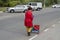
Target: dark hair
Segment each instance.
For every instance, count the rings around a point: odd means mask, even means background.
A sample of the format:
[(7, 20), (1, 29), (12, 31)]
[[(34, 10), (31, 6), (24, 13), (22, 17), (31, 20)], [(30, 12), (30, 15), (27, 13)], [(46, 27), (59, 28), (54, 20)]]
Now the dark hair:
[(32, 10), (32, 9), (29, 5), (28, 10)]

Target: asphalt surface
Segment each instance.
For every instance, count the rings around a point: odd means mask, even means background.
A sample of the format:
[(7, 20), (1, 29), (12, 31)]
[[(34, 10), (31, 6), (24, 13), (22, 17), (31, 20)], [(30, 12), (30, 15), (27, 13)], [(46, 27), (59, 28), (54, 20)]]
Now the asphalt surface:
[[(13, 14), (9, 13), (0, 13), (2, 16), (0, 16), (0, 40), (28, 40), (35, 35), (37, 34), (33, 33), (32, 33), (30, 37), (27, 36), (25, 27), (24, 26), (24, 13), (11, 13)], [(40, 33), (47, 28), (48, 28), (57, 21), (59, 21), (60, 17), (60, 9), (58, 8), (53, 9), (55, 8), (46, 8), (48, 9), (44, 9), (40, 11), (33, 12), (34, 18), (33, 24), (34, 23), (35, 24), (39, 24), (41, 28), (40, 29)], [(38, 40), (38, 39), (37, 38), (37, 40)]]
[(41, 33), (35, 37), (35, 35), (33, 39), (34, 40), (60, 40), (60, 18), (59, 21), (58, 21), (52, 25), (48, 28), (46, 29)]

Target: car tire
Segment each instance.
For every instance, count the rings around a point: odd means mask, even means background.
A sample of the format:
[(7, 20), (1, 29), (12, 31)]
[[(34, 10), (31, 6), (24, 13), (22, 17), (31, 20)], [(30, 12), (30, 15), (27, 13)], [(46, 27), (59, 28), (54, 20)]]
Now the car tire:
[(38, 8), (35, 10), (39, 11), (43, 8)]
[(57, 6), (53, 7), (56, 8), (56, 7)]
[(28, 10), (24, 10), (23, 13), (24, 13)]
[(10, 10), (10, 13), (14, 13), (15, 12), (12, 8), (12, 10)]

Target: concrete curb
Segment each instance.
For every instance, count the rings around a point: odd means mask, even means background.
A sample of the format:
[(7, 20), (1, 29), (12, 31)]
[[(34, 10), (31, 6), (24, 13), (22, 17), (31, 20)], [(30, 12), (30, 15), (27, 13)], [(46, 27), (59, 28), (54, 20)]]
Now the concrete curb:
[(0, 13), (3, 13), (3, 11), (0, 11)]

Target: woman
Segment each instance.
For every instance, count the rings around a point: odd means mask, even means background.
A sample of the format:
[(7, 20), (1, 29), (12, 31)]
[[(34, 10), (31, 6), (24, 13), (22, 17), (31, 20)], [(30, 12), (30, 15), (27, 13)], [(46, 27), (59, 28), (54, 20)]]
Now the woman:
[(28, 36), (30, 36), (30, 33), (32, 29), (33, 25), (33, 20), (32, 9), (33, 8), (29, 7), (25, 14), (25, 24), (27, 31)]

